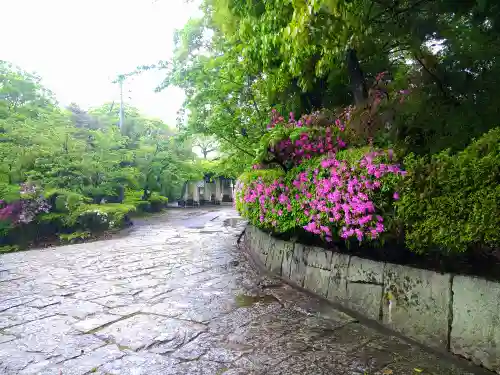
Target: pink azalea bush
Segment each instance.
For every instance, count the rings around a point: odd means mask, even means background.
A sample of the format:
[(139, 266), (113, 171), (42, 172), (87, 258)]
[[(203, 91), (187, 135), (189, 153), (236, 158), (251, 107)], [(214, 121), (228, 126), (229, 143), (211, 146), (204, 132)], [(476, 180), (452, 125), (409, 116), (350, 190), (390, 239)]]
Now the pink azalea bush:
[(346, 126), (342, 120), (337, 118), (334, 121), (323, 126), (322, 122), (327, 121), (323, 113), (317, 112), (303, 116), (296, 121), (292, 112), (287, 122), (286, 120), (274, 110), (271, 113), (271, 120), (267, 127), (268, 131), (262, 139), (259, 153), (259, 157), (264, 163), (275, 162), (288, 169), (304, 162), (318, 156), (339, 151), (347, 147), (346, 138), (352, 136), (346, 130)]
[(26, 224), (34, 220), (38, 214), (50, 211), (51, 206), (42, 195), (36, 186), (29, 184), (22, 184), (20, 190), (20, 199), (11, 202), (7, 202), (3, 200), (0, 200), (0, 221), (7, 223), (11, 225)]
[(277, 133), (283, 138), (275, 140), (268, 146), (268, 160), (279, 160), (281, 164), (288, 163), (290, 170), (262, 169), (262, 165), (241, 176), (236, 187), (236, 205), (241, 214), (249, 219), (254, 225), (280, 233), (301, 229), (319, 236), (326, 241), (356, 239), (360, 241), (369, 241), (379, 238), (387, 229), (387, 221), (393, 214), (393, 202), (399, 198), (396, 187), (405, 173), (393, 160), (393, 151), (372, 150), (368, 147), (360, 148), (347, 148), (347, 143), (341, 136), (347, 130), (340, 120), (322, 127), (314, 123), (314, 116), (304, 116), (297, 122), (292, 117), (286, 124), (283, 118), (274, 113), (269, 129), (271, 133), (277, 127), (281, 127)]

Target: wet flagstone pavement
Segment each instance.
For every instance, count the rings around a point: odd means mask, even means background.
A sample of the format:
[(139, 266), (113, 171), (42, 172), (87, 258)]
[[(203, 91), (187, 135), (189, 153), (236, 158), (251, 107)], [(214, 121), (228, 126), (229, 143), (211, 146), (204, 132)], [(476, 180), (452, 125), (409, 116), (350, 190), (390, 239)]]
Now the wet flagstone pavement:
[(236, 213), (230, 208), (172, 210), (164, 215), (148, 220), (125, 236), (105, 241), (9, 254), (0, 256), (0, 374), (82, 375), (86, 374), (143, 375), (194, 374), (221, 375), (266, 374), (382, 374), (386, 375), (447, 374), (475, 374), (474, 370), (464, 370), (417, 347), (364, 326), (349, 316), (282, 283), (259, 274), (235, 245), (244, 223), (234, 220)]

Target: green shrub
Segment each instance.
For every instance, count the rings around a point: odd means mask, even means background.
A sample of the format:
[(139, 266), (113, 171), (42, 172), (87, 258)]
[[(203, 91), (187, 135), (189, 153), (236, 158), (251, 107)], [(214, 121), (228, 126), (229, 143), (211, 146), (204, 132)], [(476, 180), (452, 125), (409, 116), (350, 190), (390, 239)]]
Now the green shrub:
[(67, 234), (60, 234), (59, 237), (61, 243), (65, 243), (69, 244), (74, 243), (78, 243), (83, 241), (91, 237), (91, 233), (87, 231), (78, 231)]
[(88, 204), (79, 206), (75, 211), (71, 212), (66, 221), (68, 226), (79, 230), (95, 232), (116, 228), (120, 228), (124, 226), (128, 223), (130, 214), (136, 211), (135, 205), (110, 203), (101, 205), (95, 204)]
[(0, 183), (0, 201), (5, 201), (6, 203), (10, 203), (12, 202), (20, 199), (20, 190), (18, 185), (13, 185), (1, 182)]
[(136, 212), (151, 212), (151, 202), (142, 199), (143, 193), (144, 192), (140, 191), (127, 190), (125, 194), (125, 198), (123, 203), (127, 205), (131, 205), (135, 207)]
[(45, 226), (51, 226), (56, 233), (64, 230), (66, 226), (66, 220), (69, 214), (65, 213), (53, 212), (43, 213), (37, 216), (35, 221), (38, 225)]
[(239, 176), (239, 181), (245, 183), (249, 183), (258, 180), (260, 177), (264, 183), (271, 183), (275, 180), (285, 175), (285, 172), (281, 169), (257, 169), (249, 172), (245, 172)]
[(9, 232), (12, 227), (12, 223), (10, 221), (6, 220), (0, 220), (0, 239), (7, 236)]
[(442, 152), (429, 158), (410, 155), (405, 159), (405, 166), (409, 175), (404, 181), (401, 198), (397, 205), (398, 217), (405, 225), (407, 246), (414, 251), (423, 252), (431, 248), (438, 248), (444, 251), (460, 252), (479, 247), (500, 247), (500, 128), (496, 128), (470, 144), (465, 150), (454, 155), (448, 151)]
[(158, 212), (162, 210), (163, 208), (167, 206), (168, 202), (168, 198), (160, 195), (158, 193), (154, 192), (153, 192), (149, 198), (148, 201), (150, 203), (151, 211), (154, 212)]
[(52, 207), (52, 211), (62, 213), (68, 213), (77, 209), (80, 205), (85, 204), (91, 203), (92, 199), (85, 196), (81, 194), (65, 190), (57, 189), (49, 190), (44, 193), (44, 197), (51, 203)]
[(135, 207), (137, 212), (145, 213), (147, 212), (151, 212), (151, 203), (148, 201), (141, 200), (133, 202), (134, 207)]
[(126, 190), (125, 195), (125, 200), (142, 200), (143, 192), (142, 190)]
[(143, 191), (138, 191), (128, 190), (125, 195), (124, 204), (133, 205), (136, 209), (137, 212), (158, 212), (162, 210), (168, 203), (168, 198), (161, 195), (154, 191), (147, 200), (143, 200)]
[(101, 202), (102, 200), (115, 199), (117, 198), (118, 193), (116, 184), (111, 183), (107, 182), (109, 183), (104, 183), (98, 186), (87, 186), (83, 188), (83, 194), (91, 198), (92, 202), (97, 204)]
[(19, 246), (15, 245), (3, 245), (5, 246), (0, 246), (0, 254), (4, 253), (8, 253), (18, 251), (20, 250)]

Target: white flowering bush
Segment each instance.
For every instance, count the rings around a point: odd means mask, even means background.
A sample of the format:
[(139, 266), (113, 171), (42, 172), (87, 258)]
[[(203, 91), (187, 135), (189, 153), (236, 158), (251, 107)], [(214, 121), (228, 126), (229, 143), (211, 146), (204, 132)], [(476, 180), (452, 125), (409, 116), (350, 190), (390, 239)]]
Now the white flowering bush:
[(110, 204), (95, 205), (95, 204), (84, 205), (80, 206), (77, 210), (71, 213), (67, 222), (68, 226), (76, 227), (82, 230), (87, 230), (93, 232), (97, 232), (115, 228), (119, 228), (125, 226), (129, 221), (129, 215), (135, 211), (135, 207), (132, 205), (108, 203)]

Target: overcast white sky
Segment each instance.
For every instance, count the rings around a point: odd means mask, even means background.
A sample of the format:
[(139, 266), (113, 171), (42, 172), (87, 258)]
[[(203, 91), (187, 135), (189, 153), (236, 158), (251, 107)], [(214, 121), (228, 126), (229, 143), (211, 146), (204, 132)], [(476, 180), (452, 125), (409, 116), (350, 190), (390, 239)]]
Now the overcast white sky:
[[(0, 60), (7, 60), (26, 70), (37, 72), (43, 79), (43, 84), (55, 93), (58, 100), (63, 106), (75, 101), (83, 108), (100, 105), (104, 102), (120, 99), (118, 87), (110, 82), (119, 74), (133, 71), (138, 65), (146, 65), (169, 59), (173, 49), (173, 33), (176, 28), (181, 28), (188, 19), (199, 14), (195, 2), (188, 4), (181, 0), (0, 0), (2, 12), (1, 28), (4, 36), (0, 44)], [(127, 102), (137, 107), (147, 115), (162, 118), (171, 126), (175, 125), (176, 113), (183, 101), (183, 92), (175, 87), (156, 94), (152, 91), (163, 78), (164, 72), (148, 72), (131, 80), (125, 87)]]

